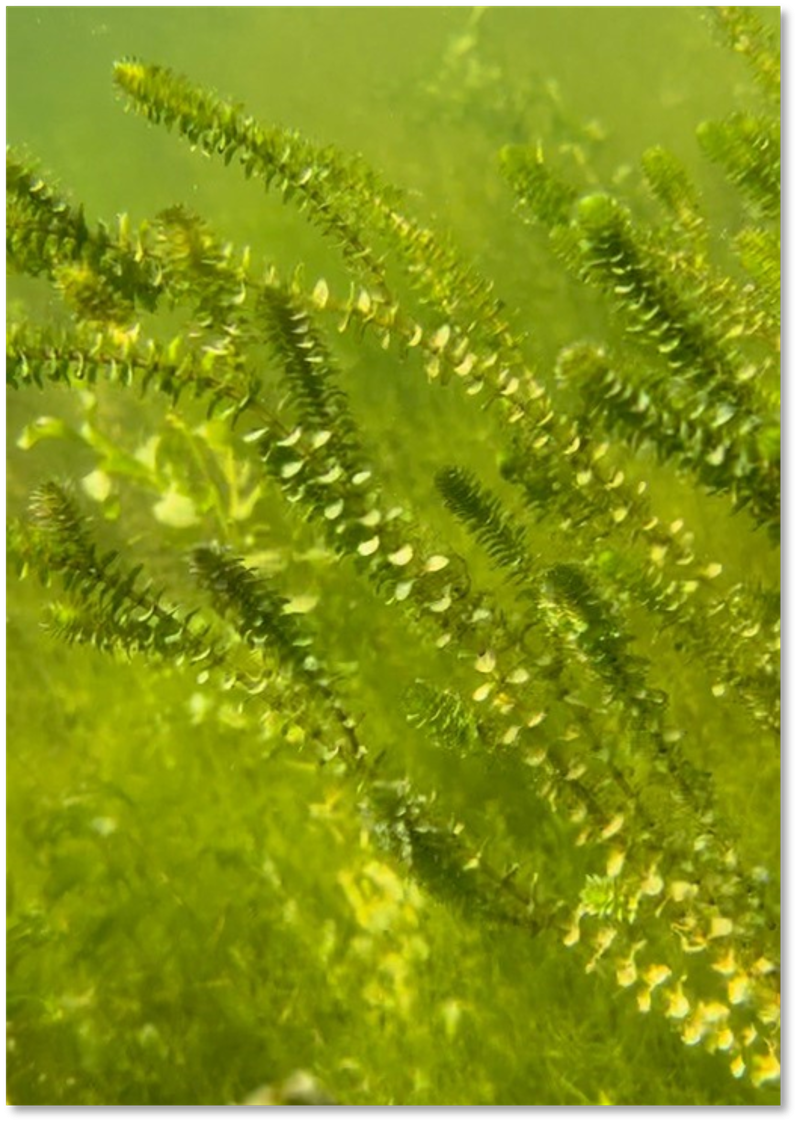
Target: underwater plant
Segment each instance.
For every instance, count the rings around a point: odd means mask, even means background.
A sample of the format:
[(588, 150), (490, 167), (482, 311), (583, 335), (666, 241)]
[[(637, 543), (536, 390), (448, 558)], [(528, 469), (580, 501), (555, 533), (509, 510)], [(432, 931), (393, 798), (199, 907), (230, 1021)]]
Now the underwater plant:
[[(714, 1099), (773, 1100), (780, 1071), (778, 832), (770, 821), (755, 831), (740, 807), (755, 772), (777, 778), (780, 723), (780, 66), (777, 46), (749, 9), (716, 9), (720, 38), (750, 64), (762, 105), (698, 127), (698, 142), (735, 200), (721, 232), (679, 158), (662, 146), (643, 153), (640, 185), (617, 184), (591, 161), (597, 132), (558, 121), (562, 137), (526, 138), (520, 93), (504, 101), (502, 73), (476, 64), (477, 22), (447, 59), (447, 112), (476, 96), (491, 122), (514, 121), (498, 163), (520, 221), (519, 256), (546, 254), (592, 308), (592, 331), (563, 338), (551, 374), (488, 282), (448, 237), (422, 224), (408, 198), (359, 158), (271, 125), (167, 68), (129, 58), (114, 65), (114, 81), (128, 108), (295, 206), (332, 251), (325, 276), (259, 265), (180, 203), (144, 222), (91, 223), (19, 150), (7, 153), (7, 260), (12, 273), (46, 281), (58, 302), (41, 316), (12, 304), (7, 332), (7, 384), (27, 404), (43, 394), (52, 413), (26, 420), (18, 447), (67, 451), (8, 521), (9, 558), (17, 574), (49, 590), (43, 644), (78, 646), (88, 663), (64, 664), (86, 697), (78, 710), (126, 714), (125, 692), (145, 692), (129, 758), (109, 769), (99, 750), (86, 784), (23, 818), (20, 829), (40, 868), (41, 887), (16, 887), (10, 922), (10, 1099), (33, 1103), (34, 1076), (17, 1058), (63, 1053), (46, 1080), (51, 1101), (145, 1104), (188, 1097), (173, 1071), (194, 1052), (213, 1079), (194, 1104), (234, 1101), (307, 1065), (287, 1030), (267, 1040), (276, 1072), (257, 1078), (254, 1034), (232, 996), (326, 1044), (355, 992), (378, 1030), (434, 1012), (452, 1049), (471, 1015), (452, 991), (459, 976), (488, 971), (469, 934), (502, 947), (499, 989), (516, 990), (520, 949), (607, 1001), (632, 1041), (646, 1016), (709, 1062)], [(325, 1067), (322, 1047), (314, 1062), (329, 1100), (352, 1105), (382, 1096), (378, 1053)], [(460, 399), (453, 431), (441, 427), (435, 396)], [(423, 385), (425, 399), (393, 399), (389, 379)], [(115, 1073), (97, 1044), (116, 1035), (125, 1045)], [(419, 1084), (406, 1100), (443, 1104), (441, 1092)], [(483, 1049), (477, 1037), (458, 1048), (463, 1068)], [(129, 979), (116, 983), (105, 959), (112, 947)], [(245, 1072), (226, 1073), (225, 1055), (246, 1054)], [(468, 1095), (496, 1105), (506, 1092), (474, 1088)], [(411, 453), (393, 433), (404, 426), (414, 437)], [(113, 689), (98, 668), (114, 657)], [(475, 427), (480, 450), (461, 439)]]

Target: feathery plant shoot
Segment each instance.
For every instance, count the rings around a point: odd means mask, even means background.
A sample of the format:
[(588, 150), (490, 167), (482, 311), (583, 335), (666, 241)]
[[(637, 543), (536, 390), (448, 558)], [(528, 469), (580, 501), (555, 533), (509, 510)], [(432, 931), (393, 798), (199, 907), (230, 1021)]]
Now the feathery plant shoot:
[[(495, 150), (496, 260), (509, 255), (496, 287), (414, 199), (357, 156), (256, 117), (172, 68), (131, 57), (115, 63), (112, 78), (124, 107), (196, 151), (248, 180), (255, 221), (273, 193), (310, 224), (325, 271), (279, 252), (266, 266), (178, 199), (155, 216), (96, 221), (22, 149), (7, 152), (7, 258), (13, 292), (7, 326), (7, 377), (16, 442), (10, 480), (10, 728), (9, 1101), (26, 1104), (561, 1104), (773, 1104), (779, 1095), (779, 1007), (780, 67), (777, 43), (752, 9), (720, 8), (700, 16), (751, 83), (724, 119), (697, 122), (697, 174), (655, 137), (635, 166), (613, 167), (602, 127), (573, 118), (552, 82), (525, 86), (491, 60), (490, 16), (478, 8), (445, 53), (442, 74), (414, 93), (428, 119)], [(64, 727), (64, 753), (34, 760), (26, 730)], [(36, 690), (44, 712), (22, 718)], [(34, 611), (45, 630), (25, 630)]]

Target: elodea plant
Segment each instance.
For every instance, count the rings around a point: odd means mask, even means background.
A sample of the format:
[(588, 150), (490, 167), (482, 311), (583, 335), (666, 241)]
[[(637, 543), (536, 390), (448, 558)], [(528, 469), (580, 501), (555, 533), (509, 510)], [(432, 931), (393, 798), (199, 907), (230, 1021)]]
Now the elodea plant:
[[(683, 1053), (696, 1101), (773, 1101), (779, 1072), (778, 798), (747, 804), (759, 776), (776, 779), (779, 755), (780, 305), (780, 75), (778, 49), (748, 9), (718, 9), (721, 37), (752, 66), (762, 105), (698, 127), (699, 145), (731, 189), (723, 230), (675, 154), (651, 147), (620, 189), (593, 166), (589, 134), (506, 145), (499, 163), (521, 220), (516, 255), (549, 257), (592, 305), (592, 329), (564, 337), (552, 372), (538, 360), (490, 284), (363, 161), (254, 118), (173, 71), (131, 58), (116, 64), (113, 79), (131, 109), (295, 206), (332, 250), (326, 277), (261, 268), (181, 204), (144, 223), (93, 224), (15, 150), (7, 160), (7, 255), (13, 273), (47, 280), (56, 298), (43, 316), (13, 305), (7, 336), (7, 384), (32, 411), (43, 394), (51, 413), (28, 418), (17, 445), (56, 464), (9, 519), (10, 566), (47, 589), (46, 639), (17, 641), (34, 671), (11, 675), (10, 1099), (30, 1104), (226, 1104), (309, 1065), (325, 1087), (318, 1100), (366, 1104), (522, 1104), (544, 1102), (684, 1101)], [(81, 754), (33, 760), (24, 743), (38, 721)], [(501, 116), (505, 105), (473, 64), (466, 94)], [(478, 43), (474, 34), (453, 57), (447, 93)], [(636, 1055), (637, 1047), (666, 1052), (667, 1065)]]

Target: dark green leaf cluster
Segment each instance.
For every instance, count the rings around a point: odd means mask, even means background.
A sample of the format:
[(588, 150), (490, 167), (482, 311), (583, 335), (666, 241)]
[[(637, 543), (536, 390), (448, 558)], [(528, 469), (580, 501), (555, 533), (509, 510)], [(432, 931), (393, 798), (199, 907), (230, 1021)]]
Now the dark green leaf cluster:
[(500, 165), (518, 200), (523, 214), (529, 209), (535, 219), (551, 229), (569, 223), (573, 206), (578, 196), (577, 189), (556, 173), (546, 162), (541, 147), (534, 149), (519, 145), (505, 147), (500, 153)]
[(302, 634), (293, 618), (285, 612), (289, 601), (267, 587), (266, 583), (237, 559), (226, 557), (219, 551), (206, 547), (198, 547), (192, 553), (191, 564), (192, 572), (200, 584), (211, 593), (215, 604), (222, 613), (228, 613), (233, 617), (238, 631), (247, 644), (256, 648), (273, 647), (284, 661), (296, 672), (309, 673), (315, 670), (314, 660), (306, 653), (311, 640)]
[(509, 570), (519, 582), (530, 581), (533, 562), (529, 556), (524, 529), (519, 526), (503, 511), (500, 500), (488, 490), (482, 487), (472, 474), (456, 466), (441, 469), (436, 475), (435, 482), (447, 508), (467, 526), (474, 537), (485, 549), (495, 563)]
[(143, 64), (135, 59), (116, 63), (114, 74), (116, 84), (149, 121), (176, 128), (189, 142), (230, 163), (237, 155), (248, 178), (256, 173), (269, 189), (273, 182), (287, 201), (297, 194), (300, 205), (314, 223), (340, 246), (354, 267), (380, 286), (384, 274), (371, 249), (362, 240), (363, 212), (373, 194), (387, 195), (387, 190), (364, 164), (355, 159), (344, 159), (332, 149), (318, 149), (296, 133), (281, 128), (263, 129), (238, 107), (192, 85), (188, 80), (165, 68)]
[[(777, 425), (778, 410), (773, 387), (777, 372), (774, 355), (775, 291), (778, 275), (775, 235), (767, 228), (743, 230), (739, 250), (754, 273), (772, 281), (772, 300), (722, 275), (708, 263), (708, 227), (701, 213), (697, 192), (676, 157), (659, 147), (645, 152), (642, 169), (652, 192), (671, 219), (666, 228), (647, 228), (635, 223), (629, 209), (608, 193), (594, 193), (581, 197), (545, 164), (541, 148), (505, 150), (502, 165), (522, 207), (550, 230), (553, 247), (577, 278), (600, 288), (610, 299), (625, 336), (603, 360), (584, 370), (585, 344), (565, 351), (560, 366), (561, 379), (583, 395), (589, 416), (634, 446), (648, 441), (662, 457), (692, 471), (710, 491), (724, 493), (777, 536), (780, 522), (780, 471), (778, 450), (765, 437)], [(707, 124), (699, 136), (710, 156), (726, 165), (734, 182), (744, 193), (756, 197), (767, 220), (774, 217), (779, 206), (779, 138), (759, 131), (751, 118), (738, 117), (723, 125)], [(544, 476), (525, 485), (531, 502), (542, 505), (557, 488), (556, 480)]]
[(482, 916), (494, 923), (501, 922), (522, 928), (532, 934), (538, 933), (542, 921), (535, 916), (534, 901), (521, 892), (515, 880), (516, 870), (510, 869), (501, 875), (484, 862), (480, 853), (471, 852), (469, 842), (462, 839), (462, 829), (457, 823), (443, 824), (435, 812), (435, 799), (414, 792), (404, 781), (373, 785), (365, 812), (368, 818), (374, 818), (378, 833), (387, 850), (399, 855), (418, 881), (432, 893), (455, 910), (473, 920)]
[(407, 722), (425, 732), (432, 741), (449, 752), (463, 756), (477, 751), (479, 734), (475, 718), (467, 709), (457, 694), (449, 690), (441, 691), (426, 681), (418, 678), (405, 692), (404, 699)]
[(129, 654), (140, 652), (178, 664), (187, 662), (209, 668), (221, 662), (222, 652), (209, 635), (208, 627), (197, 627), (193, 623), (197, 611), (182, 613), (163, 604), (160, 595), (150, 593), (150, 582), (139, 583), (142, 566), (127, 568), (120, 564), (116, 550), (102, 554), (92, 539), (75, 503), (61, 486), (51, 481), (35, 491), (30, 504), (31, 526), (27, 533), (17, 533), (15, 546), (20, 555), (19, 562), (37, 571), (45, 583), (52, 573), (60, 578), (68, 600), (51, 607), (50, 627), (55, 634), (69, 642), (88, 643), (102, 650), (120, 651)]
[(149, 260), (140, 261), (127, 244), (127, 235), (114, 236), (102, 224), (94, 232), (88, 227), (82, 209), (75, 209), (55, 195), (41, 176), (12, 149), (7, 154), (7, 252), (9, 263), (16, 270), (33, 275), (45, 274), (58, 285), (68, 303), (81, 320), (124, 323), (131, 317), (135, 303), (148, 310), (154, 309), (161, 290), (158, 274)]
[(744, 114), (736, 114), (722, 122), (707, 122), (698, 131), (699, 142), (711, 160), (722, 165), (730, 179), (755, 206), (769, 219), (779, 216), (781, 191), (780, 158), (781, 149), (780, 122), (773, 119)]
[(263, 320), (266, 332), (282, 370), (285, 384), (298, 421), (304, 427), (317, 433), (317, 443), (328, 442), (342, 460), (342, 466), (352, 474), (357, 471), (358, 441), (354, 422), (350, 416), (346, 398), (338, 386), (333, 361), (307, 310), (284, 290), (266, 285), (260, 295), (258, 313)]
[(562, 563), (549, 568), (545, 573), (543, 586), (546, 596), (565, 608), (563, 619), (566, 627), (574, 631), (575, 643), (586, 652), (602, 676), (610, 682), (615, 693), (620, 695), (635, 713), (640, 707), (652, 705), (646, 694), (642, 660), (631, 657), (627, 647), (631, 639), (612, 606), (598, 595), (583, 567), (569, 563)]

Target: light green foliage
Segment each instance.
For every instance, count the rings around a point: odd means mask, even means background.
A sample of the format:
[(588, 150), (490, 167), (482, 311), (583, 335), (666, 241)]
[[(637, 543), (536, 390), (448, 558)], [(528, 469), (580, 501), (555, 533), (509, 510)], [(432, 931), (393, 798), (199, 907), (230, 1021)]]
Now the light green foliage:
[[(27, 1104), (662, 1104), (764, 1104), (776, 1101), (780, 1051), (777, 796), (779, 714), (780, 314), (778, 55), (753, 15), (720, 8), (723, 42), (751, 62), (766, 104), (699, 127), (700, 146), (725, 177), (727, 234), (679, 157), (655, 143), (641, 157), (641, 177), (603, 169), (601, 128), (572, 120), (553, 85), (516, 87), (483, 52), (484, 11), (475, 11), (420, 94), (455, 129), (469, 121), (490, 137), (524, 226), (499, 246), (524, 298), (559, 336), (554, 363), (536, 351), (497, 292), (449, 237), (420, 223), (409, 200), (361, 160), (255, 118), (169, 69), (129, 59), (114, 66), (114, 82), (132, 109), (296, 207), (327, 243), (332, 269), (313, 281), (299, 262), (263, 268), (181, 204), (140, 223), (92, 224), (18, 152), (8, 154), (8, 262), (13, 275), (47, 282), (58, 303), (54, 317), (15, 304), (7, 331), (7, 384), (27, 411), (18, 431), (8, 552), (13, 565), (10, 690), (9, 1100)], [(546, 254), (592, 315), (570, 322), (570, 304), (536, 293), (537, 254)], [(544, 104), (545, 136), (529, 133), (528, 99)]]

